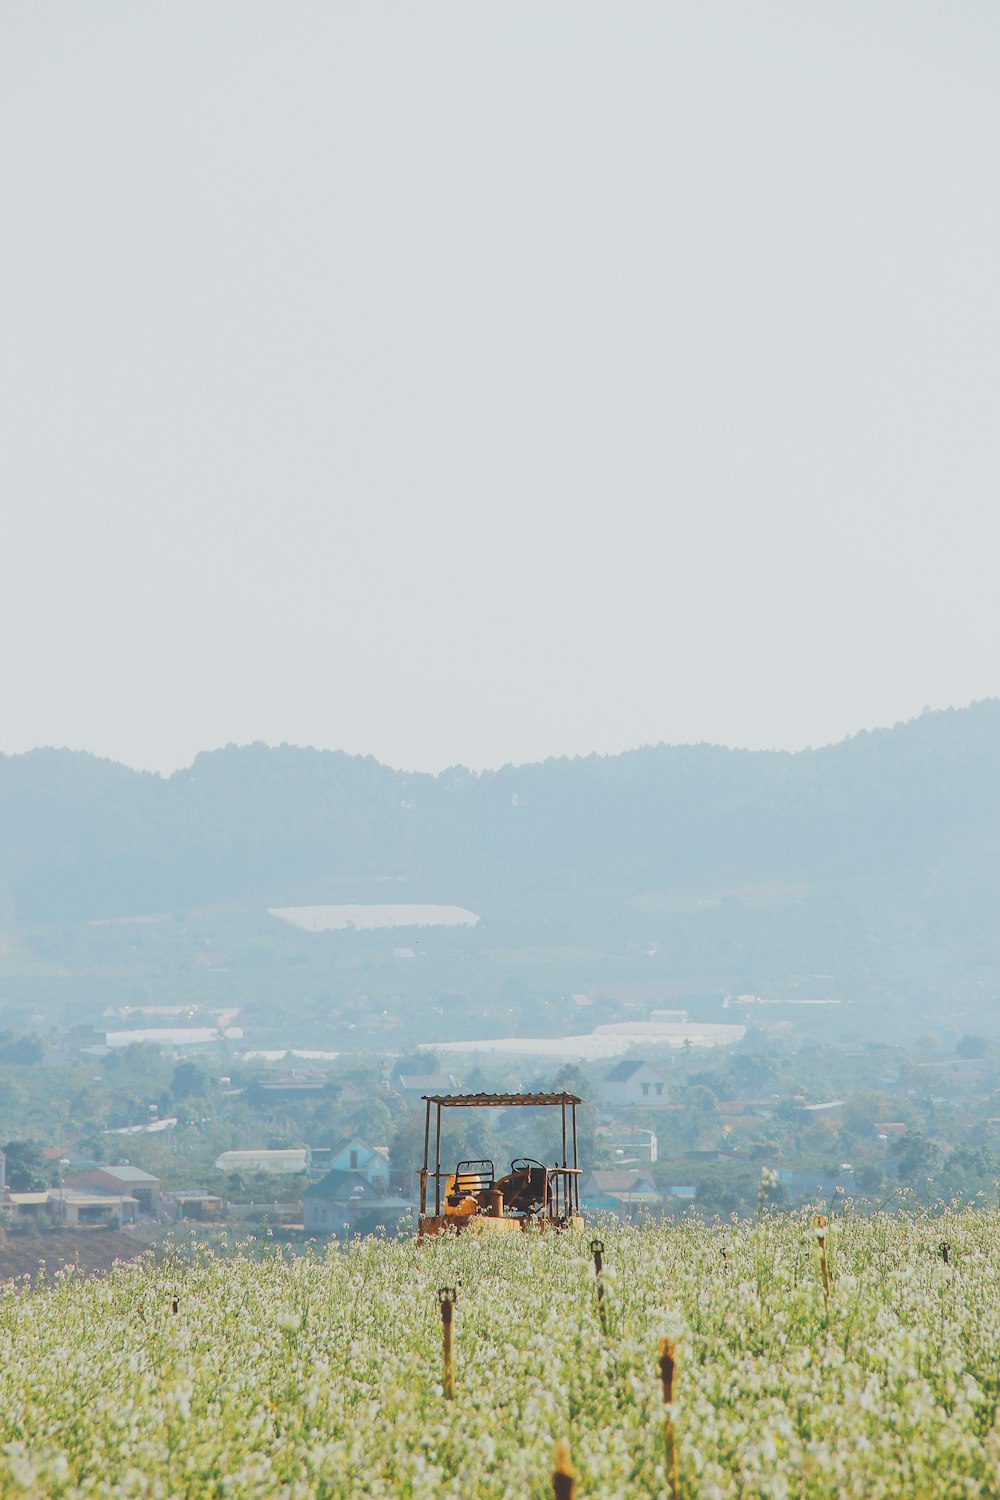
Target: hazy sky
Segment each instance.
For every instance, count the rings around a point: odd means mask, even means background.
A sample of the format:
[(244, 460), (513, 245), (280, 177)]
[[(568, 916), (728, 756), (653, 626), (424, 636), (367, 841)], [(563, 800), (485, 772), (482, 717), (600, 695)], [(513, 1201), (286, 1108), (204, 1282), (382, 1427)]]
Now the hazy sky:
[(164, 771), (226, 741), (291, 741), (366, 752), (403, 767), (481, 766), (665, 740), (796, 747), (1000, 691), (1000, 377), (1000, 8), (991, 0), (938, 3), (504, 3), (65, 3), (7, 0), (0, 10), (0, 751), (62, 743)]

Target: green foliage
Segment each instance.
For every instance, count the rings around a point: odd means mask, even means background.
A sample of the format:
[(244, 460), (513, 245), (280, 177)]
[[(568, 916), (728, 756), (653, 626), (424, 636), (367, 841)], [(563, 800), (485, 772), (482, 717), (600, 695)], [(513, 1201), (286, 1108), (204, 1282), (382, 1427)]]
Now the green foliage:
[(19, 1037), (9, 1032), (0, 1037), (0, 1065), (32, 1066), (40, 1062), (44, 1052), (44, 1045), (38, 1037)]
[(912, 1130), (890, 1143), (889, 1151), (898, 1180), (909, 1186), (918, 1186), (932, 1175), (939, 1158), (938, 1149), (919, 1131)]
[(211, 1086), (208, 1074), (193, 1060), (183, 1060), (175, 1066), (169, 1087), (173, 1100), (180, 1101), (195, 1096), (203, 1097), (209, 1093)]
[(7, 1184), (14, 1192), (28, 1192), (41, 1189), (47, 1186), (50, 1174), (49, 1165), (38, 1142), (29, 1140), (10, 1140), (4, 1147)]
[(934, 1176), (934, 1192), (947, 1200), (956, 1199), (969, 1202), (981, 1195), (995, 1202), (1000, 1175), (1000, 1156), (993, 1147), (985, 1145), (961, 1145), (950, 1153), (939, 1172)]

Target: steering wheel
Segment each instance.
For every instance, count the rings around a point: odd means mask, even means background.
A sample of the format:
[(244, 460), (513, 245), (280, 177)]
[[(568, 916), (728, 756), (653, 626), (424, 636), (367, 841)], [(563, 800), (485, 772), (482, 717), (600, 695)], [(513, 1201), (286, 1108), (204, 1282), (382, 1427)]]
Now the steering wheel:
[(541, 1169), (543, 1172), (547, 1170), (543, 1163), (535, 1159), (524, 1157), (516, 1158), (511, 1161), (511, 1173), (528, 1170), (534, 1167)]

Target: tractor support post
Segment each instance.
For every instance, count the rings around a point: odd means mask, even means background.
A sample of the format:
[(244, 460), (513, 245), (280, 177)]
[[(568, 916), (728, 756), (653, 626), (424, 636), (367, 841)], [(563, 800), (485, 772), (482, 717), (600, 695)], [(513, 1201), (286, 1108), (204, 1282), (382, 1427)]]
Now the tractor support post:
[(420, 1175), (420, 1207), (419, 1211), (422, 1218), (426, 1213), (426, 1194), (429, 1148), (430, 1116), (431, 1107), (429, 1100), (426, 1104), (425, 1121), (423, 1163), (423, 1169)]
[[(578, 1170), (578, 1160), (576, 1104), (572, 1104), (571, 1108), (573, 1155), (573, 1168)], [(579, 1179), (574, 1171), (571, 1188), (571, 1213), (579, 1214)]]

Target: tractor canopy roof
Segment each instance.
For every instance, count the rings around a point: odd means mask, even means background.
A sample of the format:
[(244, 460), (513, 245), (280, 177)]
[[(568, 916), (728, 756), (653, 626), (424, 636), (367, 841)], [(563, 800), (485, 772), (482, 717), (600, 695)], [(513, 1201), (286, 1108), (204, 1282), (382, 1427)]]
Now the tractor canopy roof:
[(423, 1097), (426, 1102), (444, 1107), (492, 1107), (525, 1106), (531, 1107), (576, 1105), (582, 1102), (579, 1097), (568, 1093), (519, 1093), (499, 1094), (478, 1093), (462, 1095), (427, 1095)]

